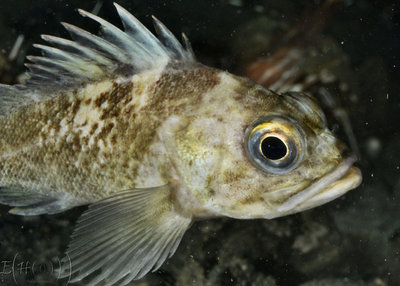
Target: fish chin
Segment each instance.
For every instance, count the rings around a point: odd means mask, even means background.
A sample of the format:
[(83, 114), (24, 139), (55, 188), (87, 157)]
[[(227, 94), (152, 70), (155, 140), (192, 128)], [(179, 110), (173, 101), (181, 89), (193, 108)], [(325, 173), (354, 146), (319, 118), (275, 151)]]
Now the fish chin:
[(348, 191), (355, 188), (360, 185), (362, 178), (361, 171), (356, 167), (352, 166), (356, 159), (355, 155), (347, 158), (332, 171), (321, 178), (300, 192), (286, 200), (277, 210), (280, 216), (287, 214), (294, 213), (306, 210), (329, 202), (344, 194)]

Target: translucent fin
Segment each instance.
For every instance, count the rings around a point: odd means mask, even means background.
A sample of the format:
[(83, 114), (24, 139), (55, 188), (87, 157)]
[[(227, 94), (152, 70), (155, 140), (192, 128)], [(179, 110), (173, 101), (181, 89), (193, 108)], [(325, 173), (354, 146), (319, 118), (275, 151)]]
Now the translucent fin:
[(194, 58), (190, 50), (186, 50), (182, 48), (182, 46), (169, 29), (160, 21), (155, 17), (153, 16), (154, 25), (158, 35), (160, 39), (166, 48), (171, 58), (173, 58), (179, 60), (188, 61), (192, 61)]
[(185, 33), (182, 33), (182, 37), (185, 47), (185, 48), (188, 53), (187, 52), (188, 56), (192, 59), (191, 60), (195, 61), (195, 58), (193, 50), (190, 42), (188, 38)]
[(14, 86), (11, 86), (0, 84), (0, 116), (3, 116), (9, 113), (11, 109), (17, 106), (19, 106), (23, 104), (27, 101), (27, 99), (20, 90)]
[(123, 285), (127, 285), (130, 281), (141, 278), (148, 272), (157, 270), (167, 258), (174, 253), (184, 233), (191, 224), (191, 217), (185, 217), (175, 211), (171, 196), (170, 185), (146, 189), (134, 189), (119, 193), (102, 201), (90, 205), (88, 210), (82, 215), (72, 236), (71, 242), (62, 266), (59, 270), (60, 277), (69, 277), (71, 282), (76, 282), (85, 279), (85, 285)]
[(16, 188), (6, 188), (2, 187), (0, 190), (0, 203), (14, 207), (9, 212), (13, 214), (20, 215), (30, 215), (53, 214), (58, 213), (66, 210), (76, 205), (72, 201), (70, 198), (58, 198), (50, 196), (43, 194), (31, 192), (23, 190)]
[(185, 49), (167, 28), (158, 20), (154, 19), (155, 25), (159, 35), (160, 41), (132, 15), (119, 5), (115, 4), (117, 11), (121, 18), (125, 31), (122, 30), (99, 17), (83, 10), (78, 10), (81, 15), (92, 19), (100, 24), (101, 36), (97, 36), (67, 23), (63, 23), (64, 27), (69, 31), (74, 41), (46, 35), (41, 37), (55, 47), (36, 44), (35, 47), (41, 49), (43, 53), (43, 57), (27, 57), (33, 64), (27, 64), (31, 77), (25, 85), (39, 89), (48, 89), (52, 87), (61, 85), (68, 89), (80, 84), (92, 81), (97, 81), (107, 78), (111, 79), (120, 76), (125, 76), (153, 69), (161, 69), (171, 62), (187, 65), (195, 62), (189, 41), (185, 38)]
[(115, 3), (114, 4), (121, 18), (121, 20), (125, 29), (125, 32), (135, 39), (145, 47), (150, 54), (158, 55), (161, 57), (168, 57), (166, 50), (158, 39), (142, 24), (131, 14), (126, 10), (122, 7)]

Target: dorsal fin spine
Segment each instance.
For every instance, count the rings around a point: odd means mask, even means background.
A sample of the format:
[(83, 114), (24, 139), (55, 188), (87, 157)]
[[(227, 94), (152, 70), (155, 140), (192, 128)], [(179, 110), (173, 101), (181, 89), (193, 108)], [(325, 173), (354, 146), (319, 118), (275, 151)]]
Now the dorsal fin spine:
[(183, 60), (186, 59), (185, 51), (183, 49), (181, 45), (178, 41), (173, 35), (171, 31), (160, 21), (154, 16), (152, 16), (157, 34), (158, 34), (162, 42), (169, 50), (172, 54), (171, 57)]
[(71, 35), (71, 37), (75, 38), (79, 42), (86, 42), (86, 45), (90, 43), (93, 49), (95, 47), (106, 53), (111, 58), (121, 61), (125, 61), (129, 60), (124, 55), (123, 51), (118, 47), (112, 43), (109, 42), (100, 37), (94, 35), (80, 28), (68, 23), (62, 22), (62, 24)]
[(44, 45), (38, 44), (36, 44), (32, 45), (36, 48), (41, 49), (44, 53), (60, 60), (64, 60), (69, 61), (76, 63), (80, 63), (85, 60), (85, 59), (78, 55), (75, 55), (68, 52), (66, 52), (60, 49)]
[(104, 65), (110, 65), (112, 64), (111, 60), (106, 57), (103, 55), (99, 54), (99, 52), (93, 49), (84, 46), (76, 42), (69, 40), (49, 35), (42, 35), (42, 39), (56, 46), (59, 46), (61, 50), (63, 48), (62, 47), (71, 49), (75, 51), (77, 51), (73, 54), (78, 54), (82, 56)]
[(83, 10), (79, 9), (79, 13), (84, 17), (88, 17), (100, 24), (102, 29), (105, 36), (111, 36), (113, 40), (117, 42), (124, 47), (123, 51), (131, 51), (133, 54), (126, 54), (132, 59), (138, 58), (150, 55), (143, 55), (143, 52), (147, 52), (143, 46), (139, 42), (135, 41), (127, 34), (115, 26), (111, 24), (103, 19), (97, 16)]
[(185, 47), (185, 48), (187, 52), (186, 54), (188, 58), (192, 61), (195, 61), (194, 53), (192, 47), (188, 38), (185, 33), (182, 33), (182, 37)]
[(160, 41), (141, 23), (131, 14), (126, 10), (118, 4), (114, 3), (115, 6), (121, 18), (126, 33), (130, 34), (131, 36), (136, 38), (141, 43), (147, 43), (147, 49), (151, 52), (163, 56), (167, 57), (167, 54)]

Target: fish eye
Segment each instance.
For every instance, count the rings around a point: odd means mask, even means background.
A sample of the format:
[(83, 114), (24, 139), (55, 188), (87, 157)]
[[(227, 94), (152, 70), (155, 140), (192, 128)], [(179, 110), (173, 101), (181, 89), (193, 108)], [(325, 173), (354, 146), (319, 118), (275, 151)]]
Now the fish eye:
[(288, 149), (284, 141), (277, 137), (273, 136), (267, 136), (261, 140), (260, 145), (260, 151), (263, 156), (267, 159), (274, 160), (280, 160), (285, 157), (288, 153)]
[(280, 116), (267, 116), (259, 119), (249, 127), (246, 133), (246, 151), (249, 158), (252, 163), (265, 172), (276, 174), (284, 174), (296, 168), (302, 159), (304, 147), (304, 137), (301, 130), (288, 118)]

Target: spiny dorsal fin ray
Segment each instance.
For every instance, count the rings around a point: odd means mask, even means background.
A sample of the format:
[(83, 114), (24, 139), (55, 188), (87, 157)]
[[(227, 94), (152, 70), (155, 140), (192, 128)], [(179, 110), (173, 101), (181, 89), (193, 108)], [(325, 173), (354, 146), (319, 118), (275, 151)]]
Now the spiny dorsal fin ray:
[(128, 60), (122, 50), (114, 44), (98, 36), (92, 34), (80, 28), (68, 23), (63, 22), (61, 23), (64, 27), (70, 34), (73, 40), (83, 46), (87, 47), (93, 51), (103, 54), (103, 56), (112, 60), (113, 62), (118, 63), (122, 61), (126, 61)]
[(64, 263), (59, 271), (60, 277), (72, 277), (71, 282), (81, 281), (87, 277), (91, 279), (85, 285), (126, 285), (132, 280), (141, 278), (151, 270), (156, 271), (166, 259), (174, 253), (184, 233), (191, 224), (191, 217), (186, 217), (176, 212), (170, 200), (171, 192), (171, 185), (145, 189), (136, 189), (125, 191), (90, 205), (88, 210), (83, 214), (79, 220), (68, 249), (67, 256), (62, 262)]
[(26, 85), (34, 87), (38, 89), (61, 85), (70, 88), (89, 82), (99, 81), (108, 78), (113, 78), (142, 72), (147, 70), (163, 68), (171, 62), (179, 62), (185, 65), (195, 63), (194, 56), (188, 40), (184, 36), (184, 48), (167, 28), (158, 20), (154, 18), (154, 22), (159, 39), (147, 29), (132, 15), (118, 4), (114, 3), (125, 30), (124, 31), (99, 17), (83, 10), (78, 10), (81, 15), (92, 19), (100, 24), (101, 36), (97, 36), (70, 24), (62, 23), (71, 35), (73, 41), (43, 34), (42, 38), (54, 46), (34, 45), (43, 51), (43, 57), (27, 57), (34, 64), (27, 64), (31, 76)]
[(156, 54), (160, 55), (167, 56), (165, 49), (157, 38), (139, 21), (135, 17), (122, 7), (114, 2), (114, 4), (119, 14), (126, 33), (137, 40), (140, 43), (152, 54)]
[(50, 43), (55, 46), (59, 47), (60, 50), (67, 51), (71, 54), (73, 53), (81, 56), (81, 57), (89, 59), (99, 64), (106, 66), (112, 65), (112, 60), (109, 59), (100, 54), (99, 51), (92, 49), (73, 41), (53, 36), (49, 35), (42, 35), (42, 39)]
[(182, 37), (185, 47), (186, 52), (187, 50), (187, 54), (191, 59), (191, 60), (195, 61), (195, 58), (193, 50), (190, 42), (188, 38), (185, 33), (182, 33)]
[(173, 35), (171, 31), (161, 22), (154, 16), (152, 16), (154, 23), (156, 31), (164, 45), (168, 49), (170, 56), (179, 60), (192, 60), (190, 53), (187, 53), (187, 51), (183, 49), (181, 44), (179, 42)]

